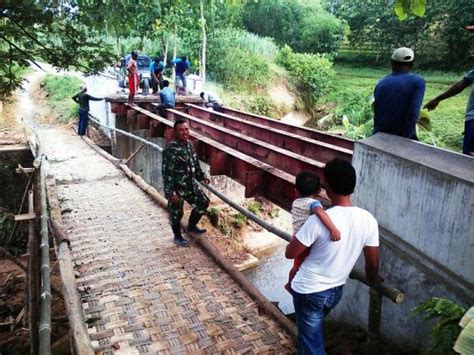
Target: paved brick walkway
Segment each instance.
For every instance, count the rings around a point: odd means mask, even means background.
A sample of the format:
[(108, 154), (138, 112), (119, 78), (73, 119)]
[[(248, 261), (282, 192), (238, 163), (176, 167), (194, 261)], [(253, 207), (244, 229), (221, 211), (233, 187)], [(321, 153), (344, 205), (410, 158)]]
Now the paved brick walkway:
[(292, 340), (273, 319), (258, 314), (257, 306), (243, 290), (198, 247), (180, 248), (172, 245), (172, 233), (167, 222), (167, 214), (133, 183), (111, 164), (93, 151), (78, 137), (63, 131), (51, 130), (41, 132), (50, 164), (50, 172), (55, 176), (61, 209), (68, 212), (62, 214), (63, 224), (69, 233), (80, 295), (86, 317), (91, 319), (89, 333), (94, 349), (105, 354), (250, 353), (290, 353), (294, 346)]

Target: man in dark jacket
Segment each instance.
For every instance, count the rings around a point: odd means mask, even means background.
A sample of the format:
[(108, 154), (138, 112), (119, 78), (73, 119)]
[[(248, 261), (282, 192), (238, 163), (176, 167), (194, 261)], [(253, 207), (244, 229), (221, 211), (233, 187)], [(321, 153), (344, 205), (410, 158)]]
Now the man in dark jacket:
[(89, 102), (90, 100), (95, 101), (100, 101), (105, 98), (97, 98), (87, 94), (87, 89), (86, 85), (81, 85), (81, 92), (73, 96), (72, 98), (75, 102), (79, 104), (79, 111), (78, 134), (81, 136), (85, 136), (88, 124)]

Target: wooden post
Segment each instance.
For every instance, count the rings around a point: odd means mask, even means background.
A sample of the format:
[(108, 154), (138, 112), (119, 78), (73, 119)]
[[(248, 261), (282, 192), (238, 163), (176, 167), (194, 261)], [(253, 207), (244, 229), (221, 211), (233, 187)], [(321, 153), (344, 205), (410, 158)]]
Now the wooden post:
[(369, 308), (368, 331), (368, 354), (374, 354), (378, 353), (380, 335), (380, 331), (382, 308), (382, 292), (374, 288), (370, 288), (369, 293)]
[[(29, 324), (30, 346), (30, 354), (33, 355), (37, 354), (38, 339), (37, 316), (38, 312), (37, 303), (37, 267), (36, 269), (37, 259), (36, 255), (37, 245), (35, 231), (35, 223), (34, 219), (29, 221), (28, 251), (28, 271), (27, 275), (28, 291), (28, 310)], [(31, 189), (28, 193), (29, 207), (29, 213), (33, 213), (34, 211), (33, 191)]]

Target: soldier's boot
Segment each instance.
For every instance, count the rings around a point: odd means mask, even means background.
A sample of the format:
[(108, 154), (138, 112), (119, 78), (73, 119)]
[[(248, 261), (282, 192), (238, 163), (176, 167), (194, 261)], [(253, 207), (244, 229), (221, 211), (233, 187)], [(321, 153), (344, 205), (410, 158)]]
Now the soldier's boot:
[(206, 229), (202, 229), (197, 227), (197, 224), (200, 220), (203, 215), (198, 213), (195, 209), (193, 209), (190, 215), (188, 223), (187, 230), (188, 232), (200, 235), (200, 234), (204, 234), (206, 231)]
[(179, 223), (177, 224), (172, 226), (172, 228), (174, 235), (174, 243), (179, 246), (186, 246), (190, 243), (185, 239), (184, 239), (181, 233), (181, 228)]

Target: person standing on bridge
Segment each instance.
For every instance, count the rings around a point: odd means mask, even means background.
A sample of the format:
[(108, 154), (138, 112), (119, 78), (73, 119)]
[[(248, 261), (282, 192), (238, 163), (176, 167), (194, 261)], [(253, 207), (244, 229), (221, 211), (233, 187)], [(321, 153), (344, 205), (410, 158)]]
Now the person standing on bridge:
[(152, 80), (152, 90), (153, 94), (157, 94), (159, 90), (163, 88), (163, 72), (165, 68), (165, 65), (163, 61), (163, 56), (159, 57), (156, 57), (153, 62), (150, 63), (150, 76)]
[(198, 159), (193, 146), (189, 139), (189, 128), (187, 122), (182, 119), (177, 119), (174, 124), (175, 139), (167, 144), (163, 152), (162, 172), (163, 176), (164, 192), (165, 196), (168, 200), (168, 207), (170, 222), (174, 235), (174, 243), (180, 246), (188, 246), (188, 241), (181, 235), (181, 230), (180, 223), (183, 216), (183, 209), (184, 201), (187, 201), (193, 208), (190, 215), (187, 228), (188, 233), (203, 234), (207, 230), (198, 228), (197, 225), (203, 215), (204, 215), (209, 204), (209, 199), (200, 188), (197, 182), (201, 182), (205, 184), (209, 184), (209, 180), (201, 169)]
[(128, 99), (128, 103), (131, 107), (134, 102), (134, 97), (138, 89), (140, 78), (140, 76), (137, 64), (138, 53), (135, 51), (131, 51), (131, 58), (128, 62), (127, 66), (128, 78), (129, 94)]
[(88, 116), (90, 108), (89, 105), (89, 101), (100, 101), (105, 99), (103, 98), (97, 98), (88, 94), (86, 85), (81, 85), (81, 91), (77, 94), (72, 97), (75, 102), (79, 104), (79, 112), (78, 133), (80, 136), (84, 136), (87, 130), (89, 118)]
[(285, 256), (289, 259), (295, 259), (310, 249), (309, 254), (304, 260), (291, 283), (291, 287), (298, 331), (298, 354), (325, 354), (324, 345), (323, 322), (326, 315), (335, 307), (342, 297), (343, 287), (362, 250), (364, 251), (366, 276), (371, 283), (383, 282), (383, 278), (378, 275), (379, 265), (379, 244), (378, 225), (373, 215), (367, 211), (352, 205), (350, 196), (353, 192), (356, 184), (356, 172), (350, 163), (341, 159), (334, 159), (326, 164), (324, 171), (327, 194), (334, 206), (326, 211), (330, 218), (341, 234), (340, 240), (336, 243), (331, 241), (330, 232), (315, 215), (311, 215), (286, 247)]
[(392, 73), (387, 75), (377, 82), (374, 92), (374, 134), (380, 132), (392, 134), (411, 139), (418, 140), (416, 133), (416, 124), (418, 120), (425, 91), (425, 81), (418, 75), (411, 73), (414, 61), (414, 53), (412, 49), (403, 47), (395, 50), (391, 58)]
[[(173, 66), (175, 69), (175, 88), (179, 96), (181, 94), (185, 95), (186, 93), (187, 84), (186, 77), (187, 72), (191, 65), (187, 56), (182, 56), (180, 57), (175, 59), (171, 62)], [(180, 82), (182, 82), (182, 90), (180, 87)]]

